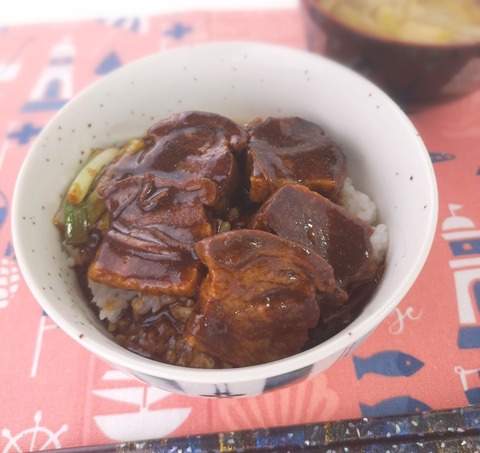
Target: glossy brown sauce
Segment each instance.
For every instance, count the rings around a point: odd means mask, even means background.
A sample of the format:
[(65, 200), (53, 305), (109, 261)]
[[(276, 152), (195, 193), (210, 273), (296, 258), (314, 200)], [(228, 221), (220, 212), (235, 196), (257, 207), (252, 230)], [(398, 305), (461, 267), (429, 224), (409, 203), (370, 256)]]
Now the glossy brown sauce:
[[(317, 125), (298, 118), (255, 120), (244, 128), (219, 115), (201, 112), (184, 112), (156, 124), (147, 132), (145, 148), (133, 155), (126, 155), (106, 169), (105, 184), (98, 189), (111, 219), (107, 231), (95, 229), (87, 249), (90, 259), (87, 265), (77, 267), (78, 277), (87, 299), (93, 300), (88, 281), (152, 296), (171, 296), (173, 301), (152, 312), (141, 313), (135, 310), (133, 301), (115, 322), (103, 322), (119, 344), (135, 353), (163, 362), (184, 366), (210, 368), (253, 365), (280, 359), (317, 345), (341, 330), (356, 318), (374, 292), (383, 270), (374, 259), (369, 241), (373, 228), (345, 212), (334, 203), (346, 177), (346, 158), (340, 148)], [(355, 257), (346, 252), (355, 245)]]

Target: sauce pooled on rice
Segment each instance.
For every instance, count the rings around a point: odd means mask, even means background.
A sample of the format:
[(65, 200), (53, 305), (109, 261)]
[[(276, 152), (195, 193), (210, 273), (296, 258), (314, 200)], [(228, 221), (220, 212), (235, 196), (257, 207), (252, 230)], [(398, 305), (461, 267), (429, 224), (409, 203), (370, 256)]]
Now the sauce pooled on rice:
[(87, 298), (117, 342), (131, 351), (158, 361), (188, 367), (211, 368), (239, 367), (266, 363), (293, 355), (318, 344), (341, 330), (355, 318), (370, 298), (382, 273), (386, 242), (384, 225), (376, 225), (374, 210), (364, 219), (342, 206), (351, 182), (347, 175), (347, 159), (340, 147), (317, 125), (299, 117), (255, 119), (244, 127), (218, 114), (192, 111), (174, 115), (152, 126), (142, 138), (132, 139), (122, 147), (96, 151), (76, 178), (56, 218)]

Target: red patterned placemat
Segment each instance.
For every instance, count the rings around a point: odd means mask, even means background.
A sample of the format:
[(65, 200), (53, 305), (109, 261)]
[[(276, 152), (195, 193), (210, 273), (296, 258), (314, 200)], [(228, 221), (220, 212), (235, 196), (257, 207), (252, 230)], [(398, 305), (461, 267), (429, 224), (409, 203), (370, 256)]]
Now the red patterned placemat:
[[(480, 402), (480, 150), (480, 92), (444, 105), (427, 108), (410, 115), (430, 152), (438, 180), (440, 201), (439, 225), (431, 254), (419, 279), (404, 301), (352, 355), (312, 380), (293, 384), (283, 389), (250, 398), (193, 399), (159, 390), (133, 380), (92, 356), (57, 328), (34, 300), (18, 272), (10, 231), (11, 200), (17, 173), (32, 141), (56, 111), (81, 89), (116, 68), (150, 53), (191, 43), (225, 40), (256, 40), (306, 48), (303, 26), (299, 10), (280, 11), (196, 12), (150, 17), (132, 17), (61, 24), (22, 26), (0, 29), (0, 340), (1, 347), (0, 446), (4, 451), (24, 450), (112, 443), (117, 441), (231, 431), (414, 412), (421, 410), (453, 408)], [(218, 394), (228, 396), (228, 389), (220, 389)], [(127, 434), (122, 423), (131, 428)]]

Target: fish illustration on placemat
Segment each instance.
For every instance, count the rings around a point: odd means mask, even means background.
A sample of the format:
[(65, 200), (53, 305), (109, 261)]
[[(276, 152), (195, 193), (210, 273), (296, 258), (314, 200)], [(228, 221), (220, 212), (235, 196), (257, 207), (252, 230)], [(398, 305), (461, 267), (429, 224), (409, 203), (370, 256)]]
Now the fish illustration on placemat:
[(448, 161), (455, 159), (457, 157), (453, 154), (449, 153), (433, 152), (429, 152), (430, 157), (432, 161), (432, 163), (436, 163)]
[(353, 356), (353, 361), (357, 378), (360, 379), (365, 375), (371, 373), (391, 377), (408, 377), (414, 374), (422, 368), (424, 363), (415, 357), (400, 351), (394, 350), (385, 350), (366, 358), (362, 358), (357, 356)]
[(391, 415), (398, 415), (409, 414), (429, 410), (432, 408), (420, 400), (407, 396), (399, 396), (383, 400), (374, 405), (368, 405), (363, 403), (359, 403), (360, 411), (361, 409), (362, 416), (367, 417)]

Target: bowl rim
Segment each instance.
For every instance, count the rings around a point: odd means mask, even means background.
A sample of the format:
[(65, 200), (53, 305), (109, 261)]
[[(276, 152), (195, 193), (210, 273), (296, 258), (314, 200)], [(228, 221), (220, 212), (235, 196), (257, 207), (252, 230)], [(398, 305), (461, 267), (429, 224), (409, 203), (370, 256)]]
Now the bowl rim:
[(365, 39), (381, 44), (407, 48), (416, 48), (424, 50), (438, 51), (469, 50), (473, 50), (477, 49), (480, 56), (480, 39), (472, 41), (448, 42), (440, 43), (420, 42), (401, 39), (387, 36), (356, 26), (338, 18), (337, 16), (328, 11), (316, 0), (299, 0), (303, 3), (308, 15), (309, 8), (317, 10), (319, 13), (338, 26)]
[[(214, 382), (229, 383), (239, 383), (282, 375), (313, 365), (318, 361), (318, 357), (326, 358), (333, 357), (364, 339), (398, 304), (410, 289), (422, 269), (431, 249), (435, 233), (438, 214), (438, 192), (433, 167), (424, 144), (410, 120), (397, 104), (376, 85), (347, 67), (330, 59), (304, 50), (282, 45), (247, 41), (231, 41), (201, 43), (162, 51), (139, 58), (97, 80), (79, 92), (51, 118), (30, 148), (22, 165), (16, 181), (12, 201), (12, 237), (18, 263), (24, 279), (37, 302), (61, 329), (82, 346), (105, 361), (118, 367), (158, 378), (193, 383), (206, 384)], [(289, 55), (300, 57), (312, 63), (331, 66), (336, 71), (348, 73), (350, 77), (359, 79), (371, 92), (381, 96), (385, 106), (392, 110), (416, 138), (417, 145), (423, 153), (424, 165), (428, 179), (428, 194), (431, 207), (429, 213), (423, 246), (419, 251), (401, 289), (397, 288), (385, 303), (368, 319), (356, 320), (336, 335), (313, 348), (289, 357), (269, 363), (252, 366), (229, 369), (206, 369), (190, 368), (167, 364), (140, 356), (123, 348), (110, 339), (111, 343), (98, 343), (88, 335), (79, 338), (78, 330), (65, 320), (57, 308), (41, 290), (41, 284), (34, 279), (29, 266), (27, 252), (22, 245), (19, 226), (22, 220), (20, 212), (21, 201), (19, 187), (21, 186), (31, 160), (43, 135), (48, 133), (49, 126), (74, 102), (106, 82), (110, 76), (134, 65), (142, 65), (150, 60), (158, 63), (164, 55), (191, 51), (202, 52), (217, 52), (240, 47), (244, 49), (250, 48), (288, 59)]]

